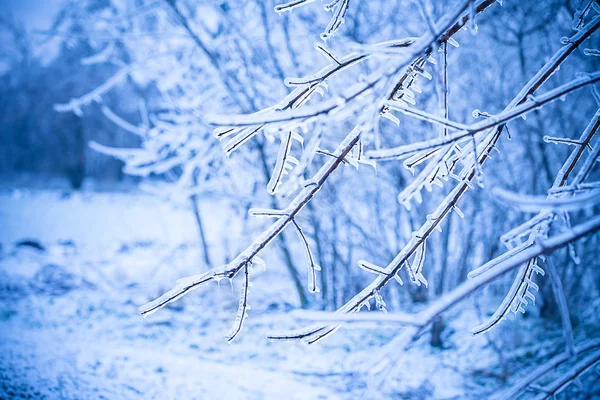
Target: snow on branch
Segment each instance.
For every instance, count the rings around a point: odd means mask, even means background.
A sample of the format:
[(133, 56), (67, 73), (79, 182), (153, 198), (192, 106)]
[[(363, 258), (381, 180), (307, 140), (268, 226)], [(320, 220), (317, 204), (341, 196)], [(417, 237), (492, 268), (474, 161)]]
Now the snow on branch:
[(146, 134), (147, 127), (141, 126), (136, 126), (125, 120), (112, 111), (109, 107), (103, 106), (101, 109), (102, 113), (111, 121), (118, 126), (124, 130), (142, 137)]

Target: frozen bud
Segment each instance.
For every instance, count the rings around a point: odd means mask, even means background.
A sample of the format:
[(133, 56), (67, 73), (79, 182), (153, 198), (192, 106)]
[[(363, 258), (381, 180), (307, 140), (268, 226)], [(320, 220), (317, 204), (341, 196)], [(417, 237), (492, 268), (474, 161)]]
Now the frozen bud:
[(588, 48), (584, 49), (584, 54), (587, 56), (600, 56), (600, 50), (596, 49), (593, 49)]
[(474, 109), (472, 113), (473, 118), (489, 118), (490, 116), (490, 114), (486, 112), (484, 112), (478, 109)]

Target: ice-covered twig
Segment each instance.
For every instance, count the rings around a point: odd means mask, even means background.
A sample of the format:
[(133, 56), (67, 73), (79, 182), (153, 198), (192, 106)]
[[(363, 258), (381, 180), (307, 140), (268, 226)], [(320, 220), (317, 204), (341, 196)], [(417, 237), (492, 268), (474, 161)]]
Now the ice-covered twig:
[(533, 240), (527, 240), (518, 246), (487, 262), (481, 266), (469, 272), (468, 277), (470, 279), (474, 278), (480, 275), (490, 269), (494, 267), (498, 264), (523, 251), (530, 247), (533, 243)]
[[(367, 286), (339, 309), (337, 313), (357, 313), (373, 295), (388, 283), (403, 266), (420, 245), (437, 227), (454, 207), (470, 186), (470, 181), (475, 178), (475, 165), (465, 166), (465, 180), (458, 183), (442, 201), (423, 225), (414, 233), (409, 241), (389, 264), (385, 269), (387, 273), (378, 276)], [(535, 75), (528, 82), (515, 97), (506, 109), (512, 108), (526, 101), (528, 96), (532, 94), (548, 80), (573, 51), (596, 30), (600, 27), (600, 17), (597, 17), (571, 38), (570, 42), (557, 51)], [(316, 326), (302, 334), (296, 333), (280, 335), (274, 338), (284, 338), (288, 340), (304, 338), (313, 343), (336, 331), (340, 326)], [(480, 163), (486, 160), (488, 153), (496, 144), (500, 137), (503, 127), (499, 126), (486, 135), (484, 143), (486, 150), (480, 153)], [(497, 267), (473, 279), (477, 279), (496, 270)]]
[(284, 13), (282, 12), (290, 11), (290, 12), (295, 8), (312, 3), (316, 0), (293, 0), (283, 4), (277, 5), (274, 7), (274, 11), (279, 14)]
[[(536, 368), (523, 378), (511, 386), (509, 390), (499, 392), (489, 400), (506, 400), (515, 398), (527, 390), (527, 388), (548, 373), (553, 371), (560, 365), (573, 359), (575, 355), (565, 352), (553, 357)], [(594, 339), (585, 342), (575, 347), (575, 353), (578, 355), (595, 349), (600, 348), (600, 339)]]
[[(595, 146), (594, 150), (589, 154), (584, 163), (573, 180), (572, 184), (577, 185), (582, 183), (589, 175), (600, 156), (600, 140)], [(600, 127), (600, 109), (597, 113), (597, 120), (594, 125), (593, 132), (596, 132)]]
[[(543, 271), (537, 264), (537, 260), (533, 259), (522, 266), (517, 273), (509, 291), (500, 306), (488, 321), (473, 330), (476, 333), (481, 333), (490, 329), (502, 320), (510, 310), (524, 312), (522, 306), (527, 304), (525, 297), (530, 297), (533, 301), (534, 297), (529, 288), (538, 288), (531, 280), (534, 272), (543, 273)], [(552, 187), (559, 187), (565, 184), (569, 176), (583, 153), (585, 147), (591, 140), (598, 128), (598, 122), (600, 119), (600, 108), (582, 134), (579, 140), (583, 145), (574, 149), (559, 171)], [(529, 239), (524, 243), (531, 243), (539, 238), (547, 235), (551, 223), (555, 217), (555, 213), (548, 209), (544, 209), (530, 221), (536, 221), (536, 224), (529, 224)], [(514, 238), (514, 233), (508, 236)], [(550, 200), (554, 196), (547, 196)], [(496, 258), (504, 257), (502, 255)], [(593, 156), (593, 153), (588, 159)]]
[(351, 150), (358, 141), (361, 132), (360, 127), (355, 127), (340, 144), (334, 153), (336, 157), (328, 160), (317, 172), (311, 180), (312, 184), (305, 187), (302, 191), (298, 193), (285, 210), (285, 214), (281, 216), (260, 235), (255, 238), (249, 246), (227, 265), (215, 268), (202, 274), (180, 279), (175, 287), (155, 300), (139, 308), (139, 312), (143, 316), (149, 315), (173, 301), (178, 299), (190, 291), (196, 289), (200, 286), (211, 281), (218, 281), (224, 278), (233, 278), (243, 268), (263, 249), (270, 243), (291, 223), (293, 219), (308, 202), (312, 199), (335, 169), (341, 164), (342, 160)]
[(548, 193), (554, 195), (562, 193), (572, 192), (576, 192), (594, 190), (600, 189), (600, 182), (586, 182), (588, 183), (574, 184), (576, 185), (570, 184), (570, 185), (557, 188), (550, 189)]
[(317, 284), (317, 278), (316, 274), (321, 268), (315, 261), (307, 239), (298, 223), (292, 218), (292, 223), (294, 224), (297, 233), (302, 243), (309, 263), (308, 276), (308, 289), (310, 293), (320, 292)]
[[(361, 98), (368, 101), (363, 95), (373, 88), (379, 82), (400, 73), (409, 63), (410, 59), (414, 61), (411, 67), (414, 71), (422, 69), (421, 58), (426, 59), (430, 48), (434, 42), (442, 43), (448, 40), (462, 28), (469, 20), (469, 15), (460, 16), (468, 7), (469, 1), (464, 1), (459, 7), (436, 24), (439, 34), (437, 38), (428, 33), (419, 39), (406, 44), (402, 49), (404, 53), (401, 60), (390, 73), (374, 73), (362, 83), (355, 84), (340, 97), (323, 101), (303, 110), (295, 110), (301, 105), (305, 103), (321, 84), (337, 73), (353, 65), (369, 58), (369, 54), (359, 53), (353, 53), (341, 58), (313, 75), (304, 79), (306, 83), (299, 86), (278, 104), (260, 112), (248, 115), (213, 115), (206, 118), (207, 123), (219, 126), (219, 134), (226, 131), (228, 135), (241, 132), (244, 128), (248, 129), (252, 128), (253, 135), (266, 126), (287, 124), (289, 129), (294, 126), (289, 123), (301, 124), (322, 116), (326, 116), (340, 108), (347, 107), (349, 103)], [(410, 76), (406, 75), (402, 79), (393, 84), (393, 88), (385, 92), (390, 94), (389, 100), (397, 93), (402, 84)], [(487, 9), (496, 0), (484, 0), (477, 5), (476, 9), (479, 14)], [(394, 47), (396, 43), (388, 42), (387, 46)]]
[[(332, 0), (331, 2), (327, 3), (323, 6), (326, 11), (330, 11), (335, 8), (334, 14), (327, 26), (325, 30), (320, 36), (322, 40), (327, 41), (339, 28), (344, 22), (348, 10), (349, 0)], [(314, 2), (316, 0), (293, 0), (274, 7), (274, 11), (279, 14), (287, 11), (291, 11), (294, 9)]]
[(397, 50), (413, 45), (417, 38), (413, 37), (406, 37), (404, 38), (391, 40), (372, 44), (358, 45), (353, 46), (360, 52), (371, 55), (375, 55), (391, 57), (395, 57), (403, 54)]
[(563, 390), (580, 376), (593, 367), (596, 363), (600, 362), (600, 350), (596, 350), (587, 356), (551, 383), (543, 387), (543, 391), (544, 392), (533, 398), (536, 400), (542, 400), (553, 396)]
[(584, 20), (586, 16), (592, 8), (593, 5), (596, 0), (583, 0), (580, 6), (575, 13), (574, 18), (572, 24), (572, 29), (576, 31), (580, 30), (584, 23)]
[(506, 243), (524, 236), (528, 235), (533, 228), (541, 223), (545, 222), (554, 218), (554, 213), (548, 210), (547, 210), (526, 221), (520, 225), (512, 229), (504, 234), (500, 237), (500, 242)]
[[(426, 327), (430, 325), (435, 319), (457, 304), (462, 300), (482, 287), (494, 281), (499, 277), (513, 270), (529, 260), (552, 252), (576, 240), (600, 230), (600, 217), (596, 217), (574, 227), (568, 231), (547, 239), (541, 239), (525, 250), (516, 254), (512, 257), (504, 260), (492, 268), (472, 279), (464, 282), (451, 291), (445, 294), (430, 306), (424, 310), (414, 315), (398, 314), (397, 318), (392, 314), (378, 314), (362, 317), (358, 313), (355, 318), (349, 315), (347, 321), (359, 321), (363, 319), (370, 322), (390, 322), (413, 326), (418, 328), (411, 340), (416, 339)], [(302, 338), (308, 339), (312, 342), (316, 341), (319, 336), (325, 333), (329, 334), (331, 330), (339, 328), (338, 324), (332, 327), (316, 327), (310, 330), (303, 331), (302, 337), (296, 336), (300, 333), (296, 333), (268, 336), (273, 339), (284, 339), (288, 340)], [(320, 314), (317, 319), (305, 318), (317, 321), (341, 322), (346, 321), (346, 315), (339, 309), (335, 314), (321, 317)]]
[(275, 166), (270, 179), (267, 185), (267, 191), (272, 195), (276, 193), (282, 181), (284, 174), (288, 173), (288, 170), (292, 168), (291, 162), (294, 161), (298, 165), (298, 161), (290, 155), (293, 135), (291, 131), (287, 131), (281, 135), (281, 141)]
[(226, 137), (232, 134), (237, 133), (234, 137), (230, 139), (225, 143), (223, 147), (227, 155), (229, 155), (240, 146), (248, 141), (258, 133), (265, 125), (260, 125), (256, 126), (252, 126), (246, 127), (242, 130), (237, 132), (233, 129), (228, 127), (228, 130), (220, 130), (215, 134), (220, 138)]
[[(573, 146), (579, 146), (583, 145), (583, 143), (577, 140), (572, 139), (568, 138), (564, 138), (552, 137), (547, 135), (543, 137), (544, 142), (549, 143), (559, 144), (563, 144)], [(587, 146), (589, 150), (593, 150), (593, 149), (588, 142)]]
[(334, 14), (326, 28), (324, 32), (320, 36), (322, 40), (327, 41), (330, 37), (334, 35), (335, 33), (344, 22), (348, 9), (350, 0), (333, 0), (332, 2), (324, 6), (327, 11), (331, 10), (335, 7)]
[(595, 191), (590, 193), (564, 198), (548, 198), (548, 196), (532, 196), (519, 194), (497, 187), (491, 191), (494, 197), (522, 211), (529, 212), (537, 212), (545, 208), (555, 210), (571, 211), (600, 204), (600, 192)]
[(566, 352), (571, 355), (575, 355), (576, 351), (574, 344), (573, 330), (571, 322), (569, 310), (562, 283), (560, 276), (551, 259), (546, 259), (546, 269), (549, 273), (551, 281), (553, 293), (557, 304), (563, 327), (563, 331), (566, 347)]
[[(497, 325), (501, 321), (506, 318), (510, 311), (516, 314), (518, 312), (525, 313), (524, 305), (528, 304), (527, 298), (534, 301), (535, 297), (531, 290), (538, 291), (538, 287), (532, 279), (534, 272), (539, 273), (544, 273), (537, 265), (538, 259), (535, 257), (524, 260), (508, 293), (503, 300), (501, 304), (487, 321), (473, 328), (471, 331), (474, 336), (488, 331)], [(526, 254), (533, 246), (509, 259), (519, 258), (521, 254)]]
[[(542, 95), (514, 107), (508, 108), (501, 113), (490, 117), (477, 123), (464, 127), (459, 132), (445, 136), (388, 149), (374, 150), (366, 153), (368, 157), (377, 160), (385, 160), (396, 159), (427, 149), (434, 149), (449, 144), (454, 143), (488, 129), (503, 125), (507, 122), (551, 102), (561, 98), (565, 95), (569, 93), (596, 82), (600, 81), (600, 71), (575, 79), (568, 83), (560, 86)], [(410, 115), (449, 127), (459, 129), (462, 124), (446, 121), (441, 118), (422, 112), (411, 110)], [(408, 113), (406, 107), (395, 107), (395, 109)], [(386, 103), (387, 107), (394, 108), (394, 104)]]
[(263, 218), (278, 218), (284, 215), (287, 215), (287, 212), (284, 210), (279, 210), (259, 208), (252, 208), (248, 210), (249, 215), (254, 217)]
[(249, 277), (249, 268), (247, 262), (244, 267), (244, 280), (242, 288), (239, 302), (238, 309), (234, 323), (231, 330), (227, 337), (229, 343), (238, 335), (242, 328), (244, 322), (247, 316), (247, 311), (251, 308), (248, 304), (248, 296), (250, 284)]
[(94, 102), (100, 103), (102, 100), (102, 96), (105, 94), (118, 84), (130, 73), (132, 66), (128, 66), (121, 69), (101, 85), (90, 92), (80, 97), (72, 99), (67, 103), (59, 104), (54, 104), (54, 110), (60, 112), (72, 112), (79, 116), (83, 115), (82, 108)]
[(390, 109), (402, 112), (406, 115), (412, 116), (418, 119), (426, 121), (435, 124), (437, 124), (445, 128), (449, 128), (455, 130), (467, 130), (470, 128), (467, 125), (449, 120), (445, 117), (439, 117), (429, 113), (410, 107), (405, 106), (394, 101), (386, 102), (386, 106)]

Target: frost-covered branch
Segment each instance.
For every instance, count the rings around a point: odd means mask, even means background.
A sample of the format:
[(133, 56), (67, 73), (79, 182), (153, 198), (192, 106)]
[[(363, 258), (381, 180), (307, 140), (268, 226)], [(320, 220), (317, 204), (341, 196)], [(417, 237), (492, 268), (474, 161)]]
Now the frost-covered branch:
[(600, 192), (593, 192), (566, 198), (549, 198), (546, 196), (531, 196), (519, 194), (499, 188), (494, 188), (491, 193), (500, 200), (522, 211), (529, 212), (536, 212), (544, 208), (548, 208), (554, 210), (572, 211), (587, 207), (593, 206), (600, 203)]
[[(324, 11), (334, 11), (334, 13), (324, 32), (320, 36), (322, 40), (326, 41), (335, 34), (335, 33), (345, 21), (345, 17), (347, 13), (350, 0), (331, 0), (330, 2), (323, 5)], [(290, 12), (294, 9), (314, 2), (316, 0), (293, 0), (274, 7), (274, 11), (279, 14), (288, 11)]]
[(307, 239), (301, 228), (297, 222), (293, 219), (292, 221), (296, 229), (297, 234), (301, 240), (305, 253), (309, 263), (308, 276), (308, 288), (309, 292), (314, 293), (320, 291), (317, 285), (317, 278), (316, 274), (321, 268), (315, 261)]
[(509, 390), (503, 391), (494, 396), (491, 400), (506, 400), (515, 398), (527, 390), (528, 387), (549, 373), (553, 371), (560, 365), (573, 359), (578, 355), (600, 348), (600, 340), (594, 339), (583, 343), (575, 347), (575, 354), (572, 354), (565, 352), (553, 357), (541, 365), (536, 368), (512, 386)]
[(231, 330), (228, 335), (228, 341), (231, 342), (238, 334), (241, 330), (244, 322), (247, 316), (247, 311), (251, 308), (248, 304), (248, 298), (249, 288), (251, 284), (249, 280), (249, 267), (247, 262), (244, 266), (244, 280), (242, 288), (238, 307), (238, 311), (233, 325)]
[(192, 276), (178, 280), (175, 287), (155, 300), (139, 308), (140, 315), (146, 316), (156, 311), (171, 302), (178, 299), (190, 291), (196, 289), (200, 286), (211, 281), (218, 281), (224, 278), (233, 279), (238, 272), (252, 262), (254, 258), (286, 228), (300, 211), (313, 197), (319, 190), (334, 170), (341, 164), (343, 159), (357, 143), (361, 132), (360, 127), (355, 127), (340, 144), (334, 153), (335, 157), (328, 160), (313, 177), (308, 185), (291, 201), (283, 214), (260, 235), (253, 240), (251, 244), (228, 264), (220, 267), (214, 268), (202, 274)]
[[(417, 328), (411, 339), (413, 341), (438, 317), (456, 305), (468, 296), (531, 259), (544, 255), (550, 254), (556, 250), (567, 245), (572, 242), (600, 230), (600, 217), (595, 217), (584, 223), (577, 225), (568, 231), (547, 239), (540, 239), (525, 250), (499, 263), (492, 268), (474, 278), (464, 282), (451, 291), (442, 296), (435, 302), (424, 310), (414, 315), (399, 314), (396, 318), (391, 314), (379, 314), (372, 316), (348, 315), (339, 309), (334, 315), (328, 316), (316, 314), (314, 319), (309, 316), (305, 319), (341, 323), (346, 321), (371, 322), (390, 322), (413, 326)], [(288, 340), (302, 338), (312, 343), (338, 329), (340, 324), (333, 326), (319, 326), (301, 331), (277, 335), (268, 335), (272, 339)]]
[(271, 194), (275, 194), (277, 191), (282, 181), (283, 176), (289, 172), (289, 170), (293, 168), (293, 165), (297, 165), (300, 163), (297, 159), (290, 155), (291, 148), (294, 135), (291, 131), (282, 134), (281, 139), (280, 147), (278, 152), (277, 159), (271, 178), (267, 185), (267, 191)]
[[(534, 301), (535, 297), (530, 289), (537, 290), (538, 286), (532, 280), (534, 272), (543, 275), (543, 271), (538, 265), (537, 259), (531, 259), (520, 268), (508, 293), (499, 307), (489, 320), (474, 329), (473, 333), (481, 333), (490, 329), (500, 322), (510, 311), (517, 312), (524, 312), (524, 308), (528, 303), (527, 298)], [(573, 151), (565, 162), (556, 177), (553, 187), (563, 186), (583, 153), (583, 150), (593, 137), (597, 130), (600, 117), (599, 109), (579, 138), (583, 145)], [(528, 248), (537, 238), (546, 236), (556, 214), (549, 209), (544, 209), (533, 219), (536, 223), (528, 224), (528, 229), (515, 231), (520, 235), (529, 234), (529, 239), (495, 259), (503, 258), (506, 254), (514, 252), (522, 247)], [(511, 234), (503, 236), (503, 240), (512, 240), (515, 236), (514, 229)], [(556, 195), (549, 195), (547, 200), (553, 200)], [(475, 276), (479, 272), (475, 270), (469, 276)], [(566, 332), (566, 336), (571, 336)]]
[[(485, 151), (481, 152), (479, 159), (466, 166), (461, 174), (464, 180), (458, 183), (443, 200), (417, 231), (413, 232), (411, 239), (385, 268), (385, 274), (381, 274), (370, 284), (339, 309), (337, 313), (356, 313), (400, 271), (407, 261), (421, 245), (439, 226), (444, 219), (454, 208), (461, 197), (471, 186), (471, 182), (476, 176), (476, 163), (483, 163), (488, 156), (490, 150), (495, 147), (504, 126), (500, 125), (488, 133), (484, 141)], [(571, 38), (570, 42), (564, 46), (552, 57), (546, 63), (522, 89), (506, 108), (511, 109), (527, 101), (528, 96), (533, 95), (538, 88), (551, 77), (572, 52), (600, 26), (600, 17), (597, 17)], [(339, 329), (339, 325), (320, 326), (296, 333), (275, 336), (273, 337), (287, 340), (294, 339), (306, 339), (311, 343), (318, 341)], [(526, 252), (522, 252), (514, 257), (521, 257)], [(498, 267), (488, 272), (496, 271)], [(526, 273), (524, 278), (529, 280)], [(535, 269), (531, 268), (528, 272)]]
[(600, 81), (600, 71), (575, 79), (548, 92), (543, 95), (535, 97), (528, 97), (527, 101), (513, 108), (507, 109), (501, 113), (474, 124), (468, 126), (441, 118), (430, 114), (391, 103), (387, 103), (388, 108), (399, 110), (409, 115), (453, 129), (460, 129), (461, 131), (445, 136), (398, 147), (367, 152), (367, 156), (375, 160), (384, 160), (397, 159), (424, 150), (435, 149), (448, 144), (453, 144), (478, 133), (504, 124), (546, 104), (555, 101), (576, 90)]
[(562, 282), (559, 274), (551, 259), (546, 259), (546, 269), (549, 273), (553, 292), (556, 301), (563, 326), (563, 333), (568, 354), (573, 355), (577, 354), (574, 345), (573, 329), (571, 323), (570, 314)]
[(542, 400), (551, 397), (560, 392), (589, 370), (600, 361), (600, 350), (596, 350), (587, 356), (551, 383), (541, 388), (541, 393), (537, 396), (533, 398), (536, 400)]
[(293, 0), (288, 2), (278, 5), (274, 7), (274, 11), (277, 13), (282, 13), (288, 11), (292, 12), (291, 11), (296, 8), (305, 5), (309, 4), (314, 2), (316, 0)]
[[(397, 93), (402, 84), (413, 72), (424, 73), (421, 60), (427, 59), (433, 45), (446, 42), (470, 20), (468, 15), (460, 16), (467, 8), (470, 1), (465, 1), (436, 24), (437, 37), (428, 32), (417, 40), (404, 41), (400, 44), (396, 41), (386, 42), (383, 47), (398, 48), (404, 53), (392, 71), (376, 71), (360, 83), (356, 83), (344, 92), (341, 96), (320, 102), (300, 110), (295, 110), (303, 104), (317, 91), (323, 88), (329, 78), (351, 66), (370, 58), (366, 53), (354, 53), (336, 60), (315, 74), (297, 81), (288, 79), (287, 83), (297, 87), (288, 96), (275, 106), (250, 115), (213, 115), (206, 118), (207, 123), (219, 126), (215, 133), (220, 136), (224, 131), (229, 135), (240, 132), (244, 129), (251, 129), (252, 135), (267, 127), (290, 129), (321, 117), (346, 118), (346, 114), (338, 111), (343, 108), (348, 108), (353, 102), (368, 103), (370, 98), (367, 94), (381, 82), (390, 79), (400, 73), (403, 77), (393, 81), (391, 88), (385, 91), (390, 99)], [(486, 0), (479, 3), (476, 8), (478, 13), (484, 12), (495, 0)], [(409, 70), (404, 75), (400, 72), (410, 64)], [(354, 109), (361, 105), (353, 104)]]
[(128, 66), (123, 68), (102, 84), (90, 92), (80, 97), (72, 99), (67, 103), (59, 104), (54, 104), (54, 110), (60, 112), (72, 112), (79, 116), (83, 115), (82, 108), (94, 102), (101, 103), (103, 95), (110, 91), (115, 86), (125, 79), (132, 69), (132, 66)]

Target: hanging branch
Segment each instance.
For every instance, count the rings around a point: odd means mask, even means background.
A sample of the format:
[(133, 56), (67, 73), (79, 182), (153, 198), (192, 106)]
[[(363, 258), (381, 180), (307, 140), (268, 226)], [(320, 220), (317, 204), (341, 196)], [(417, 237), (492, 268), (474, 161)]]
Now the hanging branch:
[[(548, 143), (559, 144), (564, 144), (570, 146), (578, 146), (582, 145), (582, 143), (576, 140), (575, 140), (568, 138), (551, 137), (547, 135), (543, 137), (544, 142)], [(593, 149), (588, 143), (588, 146), (589, 150), (593, 151)]]
[(597, 350), (576, 364), (552, 383), (541, 388), (542, 393), (534, 398), (536, 400), (543, 400), (553, 396), (564, 389), (600, 361), (600, 350)]
[(560, 276), (553, 263), (549, 258), (546, 262), (546, 268), (549, 274), (551, 280), (552, 290), (557, 304), (563, 327), (563, 333), (565, 341), (567, 355), (568, 354), (572, 356), (577, 354), (574, 345), (573, 329), (572, 327), (568, 305)]
[[(441, 103), (442, 115), (441, 115), (444, 120), (448, 120), (449, 116), (449, 111), (448, 96), (449, 92), (448, 77), (448, 48), (447, 43), (443, 43), (440, 47), (441, 55), (441, 87)], [(448, 131), (446, 127), (443, 127), (442, 132), (442, 136), (448, 136)]]
[[(495, 326), (507, 315), (510, 310), (515, 312), (524, 310), (523, 305), (527, 305), (526, 297), (534, 298), (529, 289), (538, 287), (531, 281), (533, 273), (543, 274), (543, 270), (537, 265), (537, 260), (530, 260), (520, 268), (507, 295), (504, 299), (500, 306), (489, 320), (472, 330), (473, 334), (483, 333)], [(579, 148), (574, 149), (559, 171), (552, 187), (559, 187), (565, 184), (570, 174), (574, 169), (578, 161), (583, 154), (583, 150), (593, 137), (600, 125), (600, 109), (599, 109), (586, 128), (579, 139), (583, 143)], [(543, 237), (547, 235), (555, 215), (551, 210), (544, 209), (537, 215), (537, 224), (529, 224), (529, 238), (522, 246), (526, 247), (534, 242), (539, 237)], [(581, 168), (579, 172), (586, 171), (587, 161)], [(588, 161), (594, 155), (592, 154), (588, 157)], [(549, 195), (548, 198), (552, 198), (556, 196)], [(506, 256), (502, 255), (496, 258), (501, 258)], [(577, 177), (574, 181), (578, 182)]]
[(297, 165), (299, 161), (290, 155), (293, 136), (293, 132), (289, 131), (282, 134), (281, 141), (275, 166), (270, 179), (267, 185), (267, 191), (272, 195), (276, 193), (279, 187), (282, 182), (283, 176), (289, 172), (293, 167), (292, 163)]
[(218, 281), (224, 278), (232, 279), (243, 268), (256, 257), (258, 253), (270, 243), (291, 223), (293, 219), (300, 211), (314, 196), (320, 189), (331, 174), (341, 163), (343, 159), (358, 142), (361, 131), (360, 127), (355, 127), (340, 144), (334, 153), (335, 157), (326, 162), (313, 177), (308, 185), (295, 196), (281, 216), (260, 235), (255, 238), (251, 244), (228, 264), (223, 266), (214, 268), (202, 274), (192, 276), (178, 280), (176, 286), (172, 289), (153, 301), (140, 307), (138, 311), (143, 316), (150, 315), (171, 302), (178, 299), (190, 291), (196, 289), (200, 286), (211, 281)]
[(310, 293), (314, 293), (320, 291), (317, 285), (317, 281), (316, 272), (321, 270), (321, 267), (315, 263), (314, 258), (309, 245), (307, 239), (298, 223), (292, 218), (292, 223), (294, 224), (297, 233), (302, 243), (309, 262), (308, 283), (308, 289)]
[(523, 378), (511, 386), (511, 388), (505, 391), (498, 393), (489, 400), (504, 400), (513, 399), (525, 392), (530, 386), (550, 372), (555, 371), (557, 367), (575, 358), (576, 355), (580, 355), (583, 353), (600, 348), (600, 342), (599, 338), (594, 340), (590, 340), (579, 345), (575, 349), (575, 354), (571, 354), (567, 352), (555, 356), (536, 368)]
[(600, 192), (593, 192), (580, 195), (576, 195), (568, 198), (551, 196), (531, 196), (519, 194), (496, 187), (492, 191), (493, 196), (503, 203), (508, 204), (521, 211), (528, 212), (536, 212), (542, 209), (547, 209), (568, 211), (572, 211), (587, 207), (593, 206), (600, 203)]
[(335, 8), (334, 15), (327, 26), (324, 32), (320, 36), (322, 40), (327, 41), (330, 37), (334, 35), (335, 33), (345, 21), (345, 17), (347, 13), (349, 4), (349, 0), (332, 0), (332, 2), (324, 5), (324, 10), (329, 11)]
[(244, 264), (244, 281), (241, 292), (238, 309), (234, 323), (231, 330), (228, 335), (228, 342), (231, 342), (238, 334), (241, 330), (244, 322), (247, 316), (247, 311), (251, 308), (248, 304), (248, 296), (249, 288), (251, 285), (249, 279), (249, 269), (248, 264)]
[[(516, 314), (517, 312), (526, 313), (524, 308), (528, 303), (528, 297), (531, 301), (535, 301), (535, 296), (531, 291), (532, 289), (537, 292), (539, 288), (532, 279), (533, 272), (543, 274), (543, 270), (537, 266), (537, 258), (531, 258), (526, 261), (526, 263), (522, 264), (515, 280), (508, 293), (501, 304), (491, 317), (485, 322), (473, 328), (471, 332), (474, 336), (488, 331), (495, 326), (501, 321), (506, 318), (510, 311)], [(517, 254), (526, 254), (531, 247), (531, 245), (527, 250)]]
[[(339, 313), (357, 313), (373, 295), (377, 291), (384, 287), (389, 281), (404, 265), (408, 259), (416, 250), (431, 234), (444, 219), (447, 214), (452, 210), (462, 196), (469, 188), (471, 180), (475, 178), (475, 166), (471, 164), (464, 167), (464, 181), (458, 183), (452, 191), (448, 194), (422, 226), (414, 233), (409, 241), (404, 247), (388, 265), (385, 269), (387, 274), (377, 276), (373, 282), (367, 286), (337, 311)], [(542, 84), (548, 80), (572, 52), (600, 26), (600, 17), (593, 20), (574, 36), (569, 43), (561, 48), (535, 75), (521, 90), (506, 108), (511, 109), (526, 101), (528, 96), (532, 95)], [(339, 329), (339, 326), (318, 326), (302, 332), (277, 336), (285, 339), (307, 339), (310, 344), (320, 340)], [(485, 151), (481, 152), (479, 161), (480, 165), (487, 159), (489, 151), (497, 144), (504, 125), (500, 125), (487, 134), (484, 143)]]
[[(494, 268), (490, 269), (474, 278), (466, 281), (442, 296), (425, 310), (413, 315), (406, 315), (400, 314), (397, 318), (390, 316), (353, 314), (345, 313), (340, 309), (329, 317), (325, 316), (318, 319), (325, 322), (335, 322), (339, 324), (332, 326), (317, 326), (301, 331), (269, 335), (268, 338), (278, 340), (287, 340), (306, 339), (309, 343), (313, 343), (334, 332), (340, 328), (339, 322), (353, 321), (392, 322), (410, 326), (414, 328), (414, 334), (410, 335), (408, 342), (399, 347), (397, 342), (391, 341), (388, 347), (396, 352), (407, 347), (418, 338), (425, 329), (437, 318), (471, 294), (528, 261), (543, 255), (548, 255), (560, 248), (591, 234), (600, 231), (600, 217), (596, 217), (574, 227), (568, 231), (546, 239), (540, 239), (527, 249), (497, 264)], [(382, 278), (385, 273), (381, 273)]]
[[(442, 137), (392, 148), (367, 152), (367, 156), (372, 159), (379, 160), (388, 160), (401, 158), (419, 151), (438, 148), (445, 145), (455, 143), (463, 139), (471, 137), (478, 133), (504, 124), (546, 104), (557, 100), (569, 93), (600, 81), (600, 71), (575, 79), (550, 91), (543, 95), (535, 98), (529, 98), (529, 100), (513, 108), (508, 108), (503, 112), (477, 123), (467, 126), (463, 126), (463, 129), (459, 132)], [(451, 128), (456, 128), (462, 125), (449, 121), (443, 121), (443, 126)], [(385, 104), (392, 109), (407, 110), (407, 108), (391, 103)], [(411, 110), (410, 113), (423, 119), (426, 113)], [(426, 120), (439, 122), (441, 118), (429, 115)]]
[(71, 112), (81, 117), (83, 114), (82, 108), (94, 102), (101, 102), (101, 98), (114, 87), (123, 81), (129, 74), (134, 66), (130, 65), (123, 68), (117, 72), (105, 82), (90, 92), (80, 97), (72, 99), (67, 103), (63, 104), (54, 104), (54, 110), (58, 112)]
[[(153, 301), (139, 308), (140, 315), (145, 316), (154, 312), (191, 291), (208, 282), (225, 278), (231, 279), (267, 245), (284, 230), (294, 217), (312, 198), (318, 191), (329, 176), (339, 165), (359, 140), (361, 128), (357, 126), (342, 142), (334, 153), (335, 157), (326, 162), (303, 190), (294, 198), (285, 211), (285, 215), (281, 216), (232, 261), (227, 265), (215, 268), (203, 274), (193, 276), (179, 280), (174, 288)], [(314, 84), (298, 88), (285, 98), (279, 109), (288, 109), (297, 107), (305, 102), (316, 89)], [(449, 38), (461, 28), (468, 21), (468, 17), (464, 17), (457, 23), (453, 23), (463, 11), (469, 2), (467, 1), (457, 10), (457, 14), (453, 14), (444, 19), (439, 25), (446, 28), (439, 29), (443, 37)], [(437, 38), (426, 35), (421, 39), (416, 41), (408, 59), (427, 50)], [(370, 90), (379, 79), (367, 80), (366, 84), (358, 84), (353, 93), (359, 95), (366, 90)], [(230, 127), (228, 123), (221, 124), (216, 121), (218, 125), (226, 125), (217, 129), (216, 134), (230, 136), (240, 132)], [(343, 69), (343, 63), (342, 59), (336, 64), (327, 68), (323, 75), (330, 75)], [(478, 5), (478, 10), (483, 11), (494, 2), (487, 0)], [(367, 56), (353, 56), (353, 60), (345, 60), (351, 64)], [(258, 126), (254, 126), (250, 132), (264, 128), (260, 122)], [(248, 138), (238, 141), (236, 145), (231, 147), (231, 151)], [(402, 69), (407, 62), (401, 64), (396, 70)], [(266, 114), (268, 110), (257, 114)]]
[[(392, 71), (381, 70), (374, 73), (363, 82), (353, 85), (340, 97), (324, 101), (299, 111), (295, 109), (305, 103), (321, 84), (335, 74), (354, 64), (364, 61), (369, 58), (369, 54), (359, 53), (352, 53), (327, 66), (312, 76), (305, 78), (305, 83), (299, 86), (275, 106), (250, 115), (215, 115), (207, 117), (207, 123), (219, 126), (218, 131), (239, 132), (244, 128), (253, 127), (259, 130), (272, 125), (276, 127), (288, 129), (327, 115), (331, 117), (335, 110), (347, 107), (350, 103), (362, 98), (362, 102), (367, 103), (370, 99), (362, 97), (380, 83), (391, 79), (395, 81), (385, 93), (390, 93), (390, 97), (396, 95), (401, 85), (411, 77), (395, 80), (391, 78), (400, 73), (413, 60), (409, 68), (410, 72), (424, 73), (421, 66), (427, 59), (434, 44), (439, 44), (449, 40), (470, 20), (468, 15), (460, 16), (467, 8), (470, 1), (464, 1), (455, 11), (446, 16), (436, 24), (438, 37), (433, 36), (428, 32), (416, 41), (405, 41), (398, 50), (403, 52), (401, 60)], [(494, 3), (494, 0), (485, 0), (476, 5), (477, 13), (481, 13)], [(398, 42), (389, 42), (385, 45), (394, 48), (398, 48)]]

